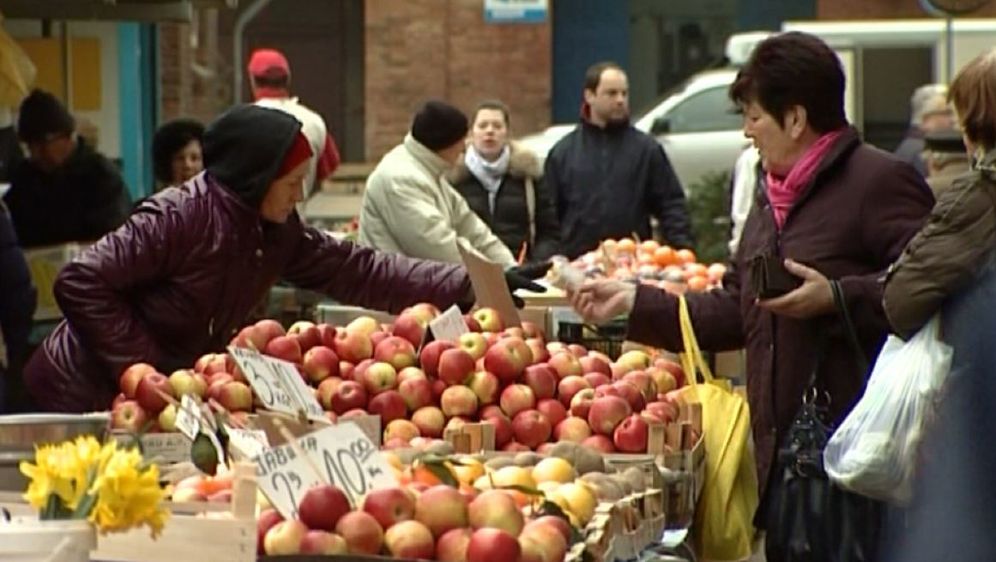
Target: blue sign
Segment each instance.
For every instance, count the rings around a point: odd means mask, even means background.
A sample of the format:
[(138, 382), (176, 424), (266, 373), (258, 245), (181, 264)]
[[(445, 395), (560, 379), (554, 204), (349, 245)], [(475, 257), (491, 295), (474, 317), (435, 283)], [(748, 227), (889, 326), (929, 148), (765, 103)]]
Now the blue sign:
[(548, 0), (484, 0), (484, 18), (486, 23), (542, 23), (546, 21), (548, 13)]

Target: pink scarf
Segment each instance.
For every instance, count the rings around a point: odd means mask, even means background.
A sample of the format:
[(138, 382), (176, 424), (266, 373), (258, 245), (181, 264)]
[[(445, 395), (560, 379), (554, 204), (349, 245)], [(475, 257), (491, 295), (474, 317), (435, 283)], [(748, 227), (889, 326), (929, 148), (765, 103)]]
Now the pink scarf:
[(820, 137), (809, 147), (800, 160), (794, 164), (787, 176), (781, 177), (776, 176), (770, 172), (766, 173), (767, 193), (768, 199), (771, 205), (778, 230), (780, 231), (790, 210), (804, 189), (812, 179), (817, 169), (836, 141), (846, 129), (842, 128), (825, 134)]

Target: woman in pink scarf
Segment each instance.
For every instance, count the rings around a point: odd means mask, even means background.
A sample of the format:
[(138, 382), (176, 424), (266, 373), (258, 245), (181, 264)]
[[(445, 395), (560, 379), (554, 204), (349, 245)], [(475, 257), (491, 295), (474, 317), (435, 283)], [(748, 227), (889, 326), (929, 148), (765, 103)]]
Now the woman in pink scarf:
[[(844, 117), (844, 75), (836, 54), (815, 36), (786, 32), (759, 43), (731, 88), (730, 96), (743, 112), (745, 136), (752, 140), (761, 157), (754, 203), (720, 290), (686, 295), (698, 341), (705, 350), (718, 351), (746, 348), (746, 378), (760, 499), (754, 525), (766, 532), (766, 553), (768, 562), (862, 562), (878, 560), (880, 506), (856, 497), (834, 503), (809, 499), (809, 506), (823, 510), (817, 515), (796, 503), (787, 483), (819, 489), (827, 482), (811, 475), (799, 475), (778, 453), (794, 446), (791, 430), (805, 395), (814, 392), (829, 398), (824, 422), (839, 424), (863, 391), (866, 376), (860, 356), (872, 363), (889, 329), (881, 304), (884, 274), (927, 217), (934, 199), (920, 175), (910, 166), (863, 142)], [(682, 349), (677, 297), (654, 287), (604, 281), (587, 283), (572, 296), (572, 305), (589, 321), (596, 322), (628, 314), (628, 339), (678, 352)], [(766, 263), (769, 270), (785, 269), (777, 290), (764, 291), (751, 275), (750, 263)], [(844, 308), (855, 325), (854, 346), (845, 329)], [(845, 511), (853, 505), (862, 506), (859, 513)]]

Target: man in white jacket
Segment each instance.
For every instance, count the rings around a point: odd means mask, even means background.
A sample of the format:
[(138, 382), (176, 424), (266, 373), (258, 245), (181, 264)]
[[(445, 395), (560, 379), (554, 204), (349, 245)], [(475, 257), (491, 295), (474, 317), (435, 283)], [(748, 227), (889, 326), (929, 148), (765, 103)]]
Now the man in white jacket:
[(443, 177), (461, 156), (468, 127), (467, 118), (460, 110), (444, 102), (434, 100), (424, 104), (414, 117), (410, 132), (401, 143), (384, 156), (367, 180), (359, 223), (359, 242), (368, 246), (413, 257), (461, 264), (458, 244), (471, 248), (487, 259), (508, 268), (515, 265), (515, 259), (506, 246), (470, 208), (465, 200)]

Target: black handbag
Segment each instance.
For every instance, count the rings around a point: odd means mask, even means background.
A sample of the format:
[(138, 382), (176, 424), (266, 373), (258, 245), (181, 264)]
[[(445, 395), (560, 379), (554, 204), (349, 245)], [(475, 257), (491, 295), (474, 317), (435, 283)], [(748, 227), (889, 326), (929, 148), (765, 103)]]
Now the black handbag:
[[(877, 559), (885, 509), (882, 503), (841, 489), (829, 480), (823, 466), (823, 450), (833, 430), (828, 421), (829, 395), (820, 390), (818, 374), (826, 353), (826, 335), (822, 334), (818, 343), (815, 366), (801, 406), (779, 450), (769, 488), (764, 523), (766, 529), (765, 546), (768, 562), (869, 562)], [(869, 372), (868, 364), (860, 345), (839, 285), (831, 281), (835, 303), (851, 344), (865, 373)]]

